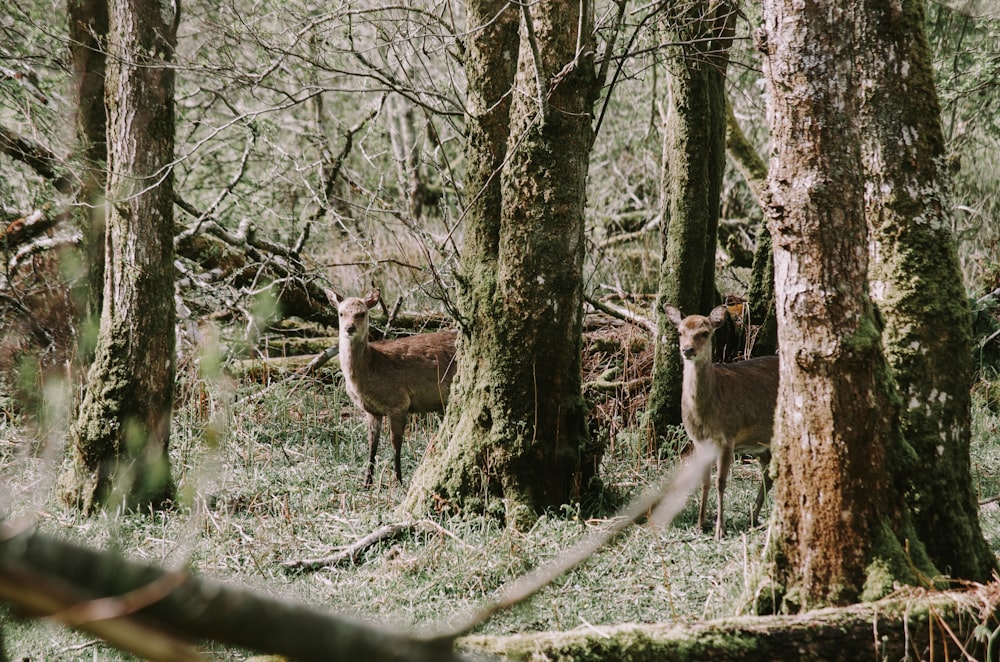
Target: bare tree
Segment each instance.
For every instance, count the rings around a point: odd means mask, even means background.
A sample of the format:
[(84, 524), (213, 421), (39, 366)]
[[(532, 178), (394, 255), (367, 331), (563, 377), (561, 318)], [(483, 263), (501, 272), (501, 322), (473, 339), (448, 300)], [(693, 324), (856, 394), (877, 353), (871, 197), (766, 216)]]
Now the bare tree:
[(149, 0), (113, 0), (109, 5), (107, 93), (109, 149), (108, 210), (103, 304), (96, 356), (88, 375), (87, 388), (72, 435), (73, 464), (64, 476), (64, 498), (88, 512), (118, 497), (131, 509), (162, 505), (174, 495), (168, 456), (175, 362), (173, 234), (174, 72), (170, 64), (173, 54), (178, 16), (165, 16), (159, 3)]

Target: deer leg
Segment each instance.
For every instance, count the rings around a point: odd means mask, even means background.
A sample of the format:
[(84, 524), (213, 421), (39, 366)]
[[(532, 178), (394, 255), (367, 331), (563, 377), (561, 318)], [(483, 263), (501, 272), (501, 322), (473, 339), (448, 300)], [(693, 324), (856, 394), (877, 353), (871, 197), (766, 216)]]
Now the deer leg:
[(751, 528), (755, 527), (759, 525), (759, 517), (766, 495), (772, 484), (772, 480), (769, 468), (771, 457), (770, 452), (764, 451), (758, 456), (762, 471), (762, 482), (757, 495), (755, 506), (751, 515), (751, 519), (750, 524)]
[(402, 484), (401, 457), (401, 451), (403, 439), (407, 418), (407, 411), (402, 411), (404, 412), (389, 414), (390, 424), (391, 441), (394, 451), (394, 467), (397, 479)]
[(700, 531), (705, 531), (705, 523), (706, 505), (708, 498), (708, 494), (710, 486), (711, 472), (711, 464), (708, 464), (705, 469), (702, 480), (702, 492), (699, 505), (698, 520), (698, 527)]
[(727, 443), (721, 451), (717, 463), (717, 474), (716, 478), (717, 492), (717, 515), (715, 531), (715, 540), (721, 540), (725, 533), (724, 512), (724, 494), (733, 457), (733, 452)]
[(374, 468), (377, 449), (382, 428), (382, 416), (366, 413), (369, 442), (369, 459), (366, 477), (364, 484), (366, 488), (371, 487), (373, 478)]

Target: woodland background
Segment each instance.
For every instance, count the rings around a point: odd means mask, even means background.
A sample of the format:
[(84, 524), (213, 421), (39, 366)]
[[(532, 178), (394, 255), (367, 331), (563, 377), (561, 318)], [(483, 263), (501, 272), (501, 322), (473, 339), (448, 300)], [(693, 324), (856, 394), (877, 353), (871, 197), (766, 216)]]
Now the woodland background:
[[(403, 487), (393, 483), (384, 452), (375, 490), (358, 489), (365, 453), (362, 419), (345, 398), (335, 369), (287, 382), (280, 356), (317, 353), (329, 346), (333, 312), (306, 295), (330, 286), (357, 295), (378, 284), (390, 303), (379, 321), (391, 327), (435, 325), (448, 318), (462, 233), (463, 73), (460, 65), (462, 6), (389, 7), (359, 3), (323, 11), (293, 2), (184, 4), (177, 49), (175, 201), (177, 228), (178, 388), (171, 456), (180, 497), (178, 510), (151, 514), (108, 512), (86, 518), (52, 498), (79, 378), (74, 361), (93, 341), (93, 332), (74, 325), (84, 305), (74, 285), (85, 276), (72, 263), (81, 235), (59, 215), (67, 203), (60, 183), (73, 147), (71, 82), (63, 5), (29, 2), (5, 10), (0, 81), (5, 269), (0, 278), (0, 363), (5, 515), (31, 517), (41, 528), (170, 568), (184, 567), (403, 629), (433, 630), (613, 517), (616, 507), (671, 466), (687, 440), (680, 428), (654, 447), (636, 424), (652, 359), (647, 330), (596, 314), (589, 316), (584, 379), (606, 448), (600, 502), (569, 504), (525, 532), (511, 531), (489, 517), (426, 523), (344, 565), (309, 575), (290, 572), (281, 562), (324, 555), (393, 520)], [(954, 231), (976, 323), (978, 378), (975, 390), (973, 467), (984, 501), (1000, 491), (997, 481), (997, 297), (1000, 269), (997, 94), (1000, 77), (1000, 23), (929, 2), (926, 10), (953, 180)], [(659, 272), (665, 112), (664, 34), (648, 6), (628, 10), (621, 40), (629, 54), (611, 57), (614, 74), (599, 103), (587, 196), (585, 294), (648, 315)], [(690, 507), (667, 532), (634, 527), (618, 542), (529, 602), (487, 622), (481, 632), (507, 633), (631, 622), (687, 622), (731, 614), (764, 533), (733, 534), (722, 545), (695, 531)], [(736, 168), (728, 168), (723, 192), (719, 290), (744, 296), (762, 212)], [(727, 89), (734, 116), (760, 155), (768, 152), (760, 67), (753, 41), (759, 11), (749, 4), (737, 24)], [(87, 635), (4, 617), (5, 646), (10, 657), (116, 655)], [(731, 501), (731, 531), (743, 531), (757, 475), (751, 464), (738, 467)], [(417, 426), (404, 453), (404, 475), (410, 476), (437, 423), (431, 419)], [(992, 503), (983, 505), (983, 525), (992, 550), (1000, 547)], [(599, 8), (596, 33), (603, 38), (616, 5)], [(237, 658), (241, 653), (219, 649), (212, 654)]]

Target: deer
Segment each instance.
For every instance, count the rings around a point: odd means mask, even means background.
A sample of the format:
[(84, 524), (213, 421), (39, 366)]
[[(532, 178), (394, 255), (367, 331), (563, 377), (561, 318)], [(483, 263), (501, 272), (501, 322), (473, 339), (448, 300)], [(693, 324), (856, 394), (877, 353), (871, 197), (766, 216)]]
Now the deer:
[(443, 412), (446, 407), (453, 378), (456, 371), (456, 330), (448, 330), (374, 342), (369, 342), (370, 311), (380, 300), (380, 289), (375, 289), (363, 298), (351, 297), (341, 299), (333, 293), (338, 309), (339, 333), (339, 358), (347, 392), (350, 398), (365, 414), (369, 441), (369, 459), (364, 485), (367, 489), (372, 485), (375, 460), (384, 417), (388, 417), (392, 445), (394, 450), (394, 467), (397, 480), (402, 484), (401, 451), (408, 415), (412, 413)]
[[(756, 455), (760, 460), (763, 478), (750, 519), (751, 528), (756, 526), (765, 497), (773, 482), (768, 468), (779, 377), (778, 356), (766, 356), (733, 363), (712, 363), (712, 344), (715, 331), (726, 322), (727, 306), (715, 307), (708, 316), (690, 315), (686, 317), (675, 307), (667, 305), (663, 307), (668, 319), (678, 330), (683, 369), (681, 404), (682, 422), (687, 433), (697, 447), (708, 447), (717, 455), (717, 509), (714, 538), (719, 541), (725, 534), (724, 511), (724, 493), (734, 453)], [(702, 478), (702, 491), (697, 525), (704, 531), (706, 508), (712, 467), (709, 463)]]

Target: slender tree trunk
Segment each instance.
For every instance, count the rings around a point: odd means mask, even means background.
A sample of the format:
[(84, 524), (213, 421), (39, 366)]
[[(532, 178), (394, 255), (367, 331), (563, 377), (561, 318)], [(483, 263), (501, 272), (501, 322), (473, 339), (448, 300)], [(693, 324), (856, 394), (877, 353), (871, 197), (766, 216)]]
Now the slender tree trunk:
[(591, 112), (595, 94), (591, 2), (548, 0), (538, 4), (520, 6), (489, 2), (469, 3), (471, 43), (468, 61), (470, 126), (468, 152), (471, 171), (461, 293), (462, 335), (459, 345), (459, 373), (441, 433), (414, 478), (405, 509), (440, 508), (475, 509), (497, 507), (512, 526), (526, 525), (545, 509), (572, 500), (595, 472), (597, 457), (591, 454), (581, 389), (583, 215), (589, 152), (592, 144)]
[[(777, 350), (777, 330), (774, 303), (774, 269), (771, 236), (763, 222), (758, 233), (757, 242), (747, 294), (750, 324), (755, 328), (752, 352), (755, 356), (775, 354)], [(743, 176), (762, 210), (766, 207), (766, 190), (767, 168), (757, 151), (744, 134), (732, 110), (732, 106), (727, 104), (727, 124), (726, 147), (732, 163)]]
[(901, 421), (903, 436), (915, 451), (916, 461), (895, 469), (906, 489), (916, 528), (936, 566), (953, 577), (987, 582), (998, 565), (981, 532), (970, 470), (970, 390), (972, 382), (971, 314), (948, 216), (947, 176), (942, 167), (945, 153), (939, 108), (924, 30), (923, 2), (904, 0), (896, 7), (869, 1), (862, 29), (862, 43), (872, 64), (864, 90), (864, 156), (869, 185), (866, 197), (867, 216), (872, 232), (872, 292), (884, 318), (883, 343), (902, 398)]
[[(103, 203), (106, 182), (107, 158), (105, 95), (105, 75), (108, 26), (108, 0), (70, 0), (67, 4), (68, 28), (75, 84), (76, 108), (76, 136), (81, 186), (77, 199), (81, 206), (77, 214), (77, 222), (81, 229), (87, 274), (86, 283), (86, 318), (96, 324), (101, 312), (103, 285), (105, 216)], [(92, 346), (93, 340), (86, 332), (84, 339)], [(85, 348), (84, 355), (90, 355), (89, 349)]]
[[(657, 300), (658, 313), (666, 302), (676, 306), (686, 314), (707, 314), (715, 302), (715, 256), (720, 198), (725, 159), (726, 106), (724, 84), (735, 15), (730, 4), (700, 1), (684, 4), (670, 10), (671, 37), (677, 44), (667, 61), (670, 74), (670, 108), (664, 132), (664, 221), (661, 225), (662, 257)], [(677, 346), (677, 331), (664, 315), (658, 314), (658, 338), (655, 348), (653, 381), (647, 407), (647, 425), (652, 436), (680, 422), (680, 399), (683, 368)]]
[(165, 22), (160, 3), (150, 0), (112, 0), (109, 6), (109, 53), (106, 89), (109, 127), (108, 232), (102, 315), (95, 359), (88, 375), (88, 387), (72, 434), (73, 464), (64, 478), (64, 497), (87, 512), (115, 497), (133, 509), (159, 505), (171, 497), (173, 489), (167, 456), (172, 402), (175, 356), (173, 280), (172, 164), (174, 140), (174, 70), (168, 65), (173, 53), (176, 25)]
[[(781, 374), (774, 434), (775, 500), (774, 526), (769, 553), (771, 577), (775, 580), (756, 607), (793, 611), (880, 597), (891, 590), (895, 581), (915, 582), (913, 567), (934, 574), (908, 521), (906, 506), (890, 475), (889, 458), (900, 449), (894, 395), (868, 290), (867, 232), (858, 122), (858, 73), (867, 64), (856, 60), (855, 28), (864, 9), (858, 5), (805, 4), (787, 0), (768, 0), (764, 6), (767, 53), (765, 63), (773, 146), (769, 174), (770, 191), (769, 226), (773, 239)], [(774, 596), (781, 604), (762, 604)]]

